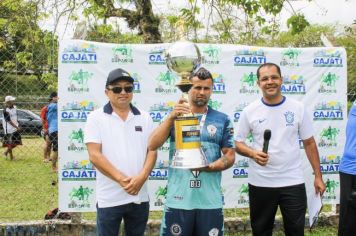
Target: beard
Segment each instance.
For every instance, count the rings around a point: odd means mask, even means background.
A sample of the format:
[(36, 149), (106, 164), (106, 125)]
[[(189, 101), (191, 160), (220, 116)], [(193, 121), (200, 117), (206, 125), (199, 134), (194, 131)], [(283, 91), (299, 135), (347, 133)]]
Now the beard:
[(201, 107), (206, 106), (208, 103), (208, 99), (202, 98), (198, 98), (200, 99), (195, 99), (193, 102), (196, 106)]

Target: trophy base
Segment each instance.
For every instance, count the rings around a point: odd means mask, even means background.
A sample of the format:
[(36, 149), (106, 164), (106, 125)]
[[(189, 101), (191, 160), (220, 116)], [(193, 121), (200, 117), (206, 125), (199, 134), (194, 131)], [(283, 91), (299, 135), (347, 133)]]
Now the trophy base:
[(208, 166), (208, 162), (205, 155), (201, 149), (202, 148), (196, 148), (192, 149), (177, 149), (175, 152), (172, 162), (171, 166), (172, 168), (189, 169), (193, 169), (200, 168)]

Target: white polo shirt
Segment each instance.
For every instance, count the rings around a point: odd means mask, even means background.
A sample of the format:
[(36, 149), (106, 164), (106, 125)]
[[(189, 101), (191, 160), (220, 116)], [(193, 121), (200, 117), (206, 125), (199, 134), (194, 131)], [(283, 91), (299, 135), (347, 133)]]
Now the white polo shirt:
[[(12, 108), (10, 108), (6, 107), (4, 111), (8, 113), (10, 121), (11, 120), (16, 126), (20, 125), (18, 123), (17, 114), (17, 110), (15, 106)], [(8, 122), (5, 118), (5, 113), (2, 122), (4, 133), (5, 134), (11, 134), (17, 131), (17, 129)]]
[[(108, 160), (114, 166), (124, 174), (128, 176), (134, 176), (139, 174), (142, 170), (146, 158), (148, 141), (149, 136), (153, 129), (153, 122), (150, 116), (147, 112), (141, 111), (131, 105), (131, 110), (125, 122), (114, 112), (110, 103), (107, 103), (105, 106), (91, 113), (88, 117), (85, 127), (84, 143), (98, 143), (102, 145), (102, 153)], [(134, 196), (127, 194), (118, 183), (107, 177), (97, 170), (96, 185), (96, 194), (98, 206), (102, 208), (116, 206), (134, 202), (145, 202), (149, 201), (146, 182), (142, 187), (138, 195)]]
[(245, 107), (240, 117), (236, 132), (235, 140), (239, 142), (244, 142), (251, 131), (253, 138), (252, 149), (262, 150), (264, 139), (264, 132), (267, 128), (271, 130), (271, 138), (269, 142), (269, 150), (268, 148), (269, 159), (266, 166), (262, 166), (256, 163), (253, 159), (249, 159), (248, 178), (249, 183), (255, 186), (266, 187), (284, 187), (304, 183), (304, 181), (300, 151), (299, 138), (303, 140), (307, 139), (313, 136), (313, 129), (311, 120), (307, 114), (303, 104), (297, 101), (284, 97), (282, 102), (273, 106), (264, 103), (262, 99), (256, 101)]

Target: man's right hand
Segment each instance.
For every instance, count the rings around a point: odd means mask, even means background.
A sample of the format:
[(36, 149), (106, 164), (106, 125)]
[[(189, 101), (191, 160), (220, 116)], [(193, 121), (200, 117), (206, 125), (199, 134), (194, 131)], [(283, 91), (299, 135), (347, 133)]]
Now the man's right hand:
[(253, 150), (251, 157), (252, 158), (254, 159), (256, 163), (262, 166), (265, 166), (267, 163), (269, 159), (269, 158), (268, 154), (267, 154), (262, 151), (257, 150)]
[(191, 113), (191, 112), (188, 101), (184, 98), (183, 97), (175, 104), (174, 108), (170, 114), (170, 117), (174, 119), (182, 115)]

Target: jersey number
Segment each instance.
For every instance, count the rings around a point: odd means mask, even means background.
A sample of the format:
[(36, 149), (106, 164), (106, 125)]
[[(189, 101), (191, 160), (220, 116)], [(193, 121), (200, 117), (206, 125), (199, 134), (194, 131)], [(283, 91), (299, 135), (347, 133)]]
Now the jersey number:
[(190, 180), (190, 188), (200, 188), (201, 186), (201, 181), (199, 180)]

